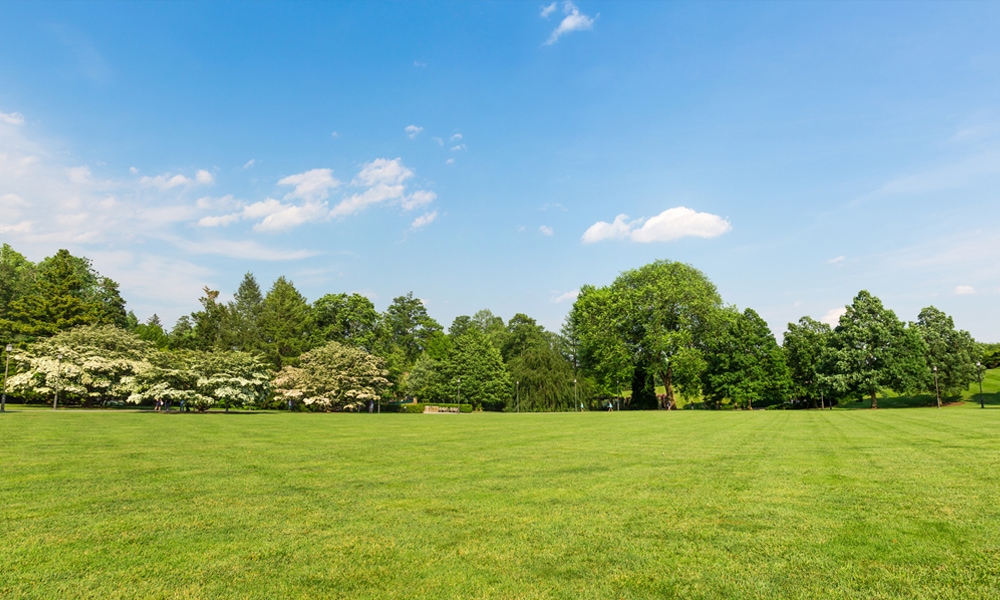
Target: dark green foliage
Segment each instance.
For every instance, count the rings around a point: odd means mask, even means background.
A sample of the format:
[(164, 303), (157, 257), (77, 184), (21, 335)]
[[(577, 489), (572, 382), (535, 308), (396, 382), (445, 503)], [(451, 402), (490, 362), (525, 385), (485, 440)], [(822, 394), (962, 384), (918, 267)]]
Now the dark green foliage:
[(384, 317), (391, 342), (400, 347), (408, 365), (412, 365), (423, 351), (427, 349), (428, 342), (435, 332), (441, 331), (441, 326), (428, 315), (422, 301), (416, 298), (410, 292), (405, 296), (396, 297), (386, 311)]
[[(517, 353), (509, 362), (510, 378), (517, 383), (519, 390), (521, 411), (554, 411), (573, 410), (577, 407), (574, 400), (573, 373), (572, 368), (559, 351), (542, 338)], [(507, 410), (515, 410), (517, 400), (511, 393)]]
[(970, 383), (976, 381), (977, 375), (976, 363), (980, 358), (981, 350), (967, 331), (956, 331), (952, 317), (932, 306), (921, 310), (914, 326), (926, 345), (927, 350), (926, 357), (927, 372), (932, 374), (924, 383), (924, 389), (935, 392), (932, 368), (937, 367), (938, 384), (943, 395), (955, 395), (966, 389)]
[(219, 291), (210, 289), (207, 286), (203, 288), (204, 296), (198, 300), (202, 305), (203, 309), (191, 314), (194, 328), (195, 348), (205, 351), (220, 350), (225, 350), (227, 341), (226, 328), (229, 319), (227, 307), (218, 301)]
[(878, 298), (863, 290), (857, 295), (840, 320), (831, 337), (828, 361), (831, 382), (837, 391), (852, 397), (870, 397), (872, 408), (877, 408), (877, 393), (883, 389), (890, 389), (899, 393), (921, 389), (926, 382), (927, 370), (925, 359), (926, 345), (915, 329), (906, 327), (891, 310), (886, 309)]
[(472, 327), (452, 342), (452, 348), (447, 359), (440, 366), (442, 400), (459, 399), (489, 410), (501, 410), (507, 403), (512, 391), (510, 376), (499, 352), (478, 328)]
[(724, 312), (723, 324), (709, 341), (706, 356), (707, 367), (704, 373), (704, 396), (709, 405), (719, 406), (727, 399), (737, 406), (752, 409), (754, 405), (761, 406), (780, 404), (787, 399), (791, 381), (784, 355), (766, 322), (752, 309), (746, 309), (742, 314), (734, 310)]
[(326, 294), (313, 303), (313, 310), (318, 337), (324, 341), (335, 341), (362, 349), (368, 352), (376, 352), (383, 341), (381, 317), (371, 300), (359, 294)]
[(821, 362), (832, 332), (830, 326), (806, 316), (801, 318), (797, 324), (789, 323), (787, 331), (784, 336), (783, 347), (791, 379), (791, 395), (796, 399), (809, 401), (817, 407), (824, 397), (829, 397), (822, 394), (823, 376)]
[(98, 323), (101, 317), (108, 314), (95, 301), (88, 261), (73, 256), (66, 250), (59, 250), (55, 256), (46, 259), (38, 265), (36, 279), (21, 295), (11, 300), (6, 317), (7, 323), (5, 328), (11, 330), (15, 336), (25, 339), (50, 336), (60, 331), (83, 325)]
[(149, 342), (159, 349), (166, 349), (170, 343), (170, 338), (164, 330), (158, 316), (154, 313), (145, 323), (136, 325), (131, 329), (138, 338)]
[(252, 273), (248, 272), (244, 276), (226, 312), (227, 321), (224, 325), (225, 331), (223, 335), (225, 346), (241, 351), (248, 352), (264, 353), (264, 349), (261, 327), (264, 299), (260, 288)]
[(265, 355), (276, 370), (286, 365), (294, 365), (298, 363), (298, 357), (312, 347), (313, 317), (311, 309), (305, 298), (297, 291), (292, 282), (280, 276), (274, 283), (264, 299), (261, 312), (260, 327)]

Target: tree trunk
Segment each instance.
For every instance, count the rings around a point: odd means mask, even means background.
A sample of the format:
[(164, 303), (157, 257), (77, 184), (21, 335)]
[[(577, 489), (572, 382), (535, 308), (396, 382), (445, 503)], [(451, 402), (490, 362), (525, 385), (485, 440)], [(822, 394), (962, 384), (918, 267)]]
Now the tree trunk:
[(878, 408), (877, 401), (876, 391), (872, 391), (871, 394), (871, 407), (872, 409), (876, 409)]
[(672, 385), (672, 378), (671, 369), (669, 364), (662, 374), (662, 379), (665, 389), (665, 399), (661, 407), (670, 410), (675, 406), (674, 401), (674, 395)]

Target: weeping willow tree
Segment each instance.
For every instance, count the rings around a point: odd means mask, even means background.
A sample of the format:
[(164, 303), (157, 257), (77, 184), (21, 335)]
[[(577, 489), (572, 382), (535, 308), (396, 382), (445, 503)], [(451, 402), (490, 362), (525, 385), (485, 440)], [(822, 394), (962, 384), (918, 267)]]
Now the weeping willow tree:
[(516, 387), (515, 398), (508, 405), (508, 410), (513, 410), (517, 404), (522, 411), (556, 411), (573, 410), (576, 406), (574, 399), (574, 376), (572, 366), (558, 350), (546, 342), (539, 342), (528, 347), (510, 361), (510, 371)]

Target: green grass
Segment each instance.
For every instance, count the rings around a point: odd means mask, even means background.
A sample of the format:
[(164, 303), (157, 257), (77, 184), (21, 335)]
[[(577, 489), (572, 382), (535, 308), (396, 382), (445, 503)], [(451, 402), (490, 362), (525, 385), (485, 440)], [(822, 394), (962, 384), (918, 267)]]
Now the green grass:
[(147, 412), (23, 410), (0, 416), (0, 598), (993, 598), (1000, 586), (1000, 411), (995, 407), (865, 411), (801, 411), (426, 415), (280, 414), (155, 414)]

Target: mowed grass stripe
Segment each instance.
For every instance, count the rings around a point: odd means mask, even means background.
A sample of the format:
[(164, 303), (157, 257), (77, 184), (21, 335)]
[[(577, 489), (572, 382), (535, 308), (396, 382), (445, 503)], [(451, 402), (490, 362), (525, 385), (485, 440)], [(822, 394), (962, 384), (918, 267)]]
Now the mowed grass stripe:
[(1000, 412), (951, 408), (902, 411), (801, 411), (427, 415), (331, 415), (315, 414), (167, 415), (128, 413), (23, 411), (0, 418), (6, 458), (0, 463), (1, 597), (185, 598), (310, 597), (707, 598), (815, 598), (992, 597), (998, 582), (998, 424)]

